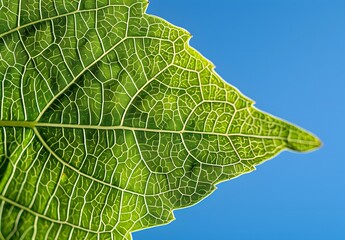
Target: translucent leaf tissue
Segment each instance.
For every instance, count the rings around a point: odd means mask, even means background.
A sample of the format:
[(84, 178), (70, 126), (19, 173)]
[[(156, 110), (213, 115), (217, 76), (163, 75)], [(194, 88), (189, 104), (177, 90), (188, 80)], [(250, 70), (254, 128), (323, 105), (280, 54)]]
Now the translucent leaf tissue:
[(271, 158), (283, 150), (308, 151), (320, 146), (319, 140), (308, 132), (256, 109), (250, 100), (216, 74), (213, 65), (189, 45), (190, 33), (161, 19), (144, 13), (149, 2), (141, 0), (98, 0), (62, 1), (58, 0), (22, 1), (2, 0), (0, 4), (0, 239), (106, 239), (131, 240), (131, 232), (168, 223), (174, 219), (173, 210), (193, 205), (213, 192), (216, 184), (254, 170), (255, 166)]

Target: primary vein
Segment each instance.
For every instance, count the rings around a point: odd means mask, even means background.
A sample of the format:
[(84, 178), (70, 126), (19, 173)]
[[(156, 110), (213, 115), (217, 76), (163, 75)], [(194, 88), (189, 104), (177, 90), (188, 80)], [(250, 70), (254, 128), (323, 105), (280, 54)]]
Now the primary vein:
[[(250, 134), (242, 133), (229, 133), (211, 132), (191, 130), (170, 130), (149, 128), (145, 128), (117, 125), (119, 126), (112, 126), (90, 125), (71, 124), (55, 123), (45, 123), (33, 121), (4, 121), (0, 120), (0, 127), (21, 127), (30, 128), (34, 129), (40, 127), (62, 128), (77, 129), (101, 130), (105, 131), (108, 130), (120, 130), (137, 131), (158, 133), (173, 134), (191, 134), (212, 135), (230, 137), (245, 137), (261, 139), (273, 139), (285, 141), (288, 140), (286, 137), (272, 136), (267, 136)], [(305, 144), (312, 144), (314, 143), (306, 140), (293, 139), (289, 139), (290, 142)]]

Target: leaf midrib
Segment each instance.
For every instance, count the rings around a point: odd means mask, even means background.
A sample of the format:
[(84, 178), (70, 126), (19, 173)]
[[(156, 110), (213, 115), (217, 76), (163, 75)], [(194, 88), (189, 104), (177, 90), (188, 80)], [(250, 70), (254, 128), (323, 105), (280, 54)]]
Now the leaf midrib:
[(250, 134), (240, 133), (227, 133), (211, 132), (187, 130), (186, 129), (182, 130), (169, 130), (150, 128), (145, 128), (126, 126), (121, 125), (115, 126), (90, 125), (74, 124), (52, 123), (48, 123), (33, 121), (6, 121), (0, 120), (0, 127), (20, 127), (29, 128), (33, 129), (41, 127), (61, 128), (78, 129), (102, 130), (106, 131), (107, 130), (125, 130), (132, 131), (151, 132), (155, 133), (176, 134), (182, 135), (183, 134), (191, 134), (212, 135), (228, 137), (244, 137), (262, 139), (271, 139), (280, 140), (284, 141), (289, 140), (289, 142), (304, 144), (310, 144), (314, 145), (315, 143), (313, 141), (309, 141), (298, 139), (288, 139), (284, 137), (274, 136), (266, 136)]

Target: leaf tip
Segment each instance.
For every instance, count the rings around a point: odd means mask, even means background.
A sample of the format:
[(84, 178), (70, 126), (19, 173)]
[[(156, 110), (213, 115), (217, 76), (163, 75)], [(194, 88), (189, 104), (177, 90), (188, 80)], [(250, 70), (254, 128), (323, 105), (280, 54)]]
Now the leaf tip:
[(288, 136), (287, 143), (287, 147), (291, 150), (299, 152), (308, 152), (313, 151), (319, 149), (323, 145), (322, 141), (318, 137), (311, 133), (305, 130), (295, 127), (293, 127), (290, 131), (289, 138)]

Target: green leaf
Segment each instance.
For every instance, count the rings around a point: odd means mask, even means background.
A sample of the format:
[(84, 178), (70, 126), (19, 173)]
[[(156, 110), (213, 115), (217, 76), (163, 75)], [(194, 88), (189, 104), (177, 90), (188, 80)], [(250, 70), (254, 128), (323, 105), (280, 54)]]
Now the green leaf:
[(255, 166), (271, 158), (283, 150), (308, 151), (321, 146), (317, 138), (301, 129), (253, 108), (253, 102), (220, 78), (214, 71), (214, 66), (188, 45), (191, 34), (157, 17), (144, 14), (149, 2), (141, 0), (19, 1), (2, 0), (0, 6), (0, 239), (131, 239), (131, 232), (150, 227), (168, 223), (174, 219), (172, 210), (193, 205), (213, 192), (216, 184), (254, 170)]

